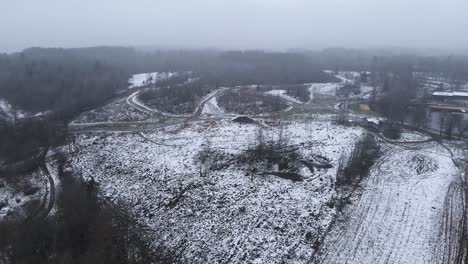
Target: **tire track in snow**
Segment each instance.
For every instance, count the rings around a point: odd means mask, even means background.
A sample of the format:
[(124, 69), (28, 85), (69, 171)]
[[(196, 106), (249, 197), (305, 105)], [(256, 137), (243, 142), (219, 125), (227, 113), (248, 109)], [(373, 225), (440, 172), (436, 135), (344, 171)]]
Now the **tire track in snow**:
[[(416, 154), (420, 154), (419, 149), (406, 149), (396, 146), (389, 146), (389, 151), (376, 164), (372, 169), (364, 191), (358, 202), (348, 211), (350, 215), (347, 221), (335, 225), (325, 240), (320, 251), (316, 257), (315, 263), (357, 263), (361, 264), (372, 263), (447, 263), (440, 260), (440, 256), (446, 255), (450, 258), (458, 254), (452, 248), (450, 254), (447, 250), (438, 251), (434, 249), (444, 247), (447, 241), (458, 235), (457, 229), (447, 225), (447, 233), (451, 237), (440, 238), (437, 231), (445, 215), (449, 215), (448, 221), (453, 224), (452, 216), (461, 217), (461, 207), (452, 203), (461, 203), (460, 195), (450, 196), (451, 183), (457, 180), (456, 169), (448, 155), (424, 154), (425, 158), (436, 160), (439, 167), (437, 171), (418, 174), (410, 164), (411, 158)], [(445, 151), (435, 144), (425, 144), (423, 149), (434, 148), (436, 154)], [(454, 248), (458, 246), (449, 244)]]

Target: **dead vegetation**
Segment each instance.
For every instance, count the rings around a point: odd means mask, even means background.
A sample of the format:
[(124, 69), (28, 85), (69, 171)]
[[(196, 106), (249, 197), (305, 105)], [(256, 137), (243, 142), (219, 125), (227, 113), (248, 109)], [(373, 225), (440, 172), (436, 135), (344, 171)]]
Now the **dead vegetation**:
[(245, 171), (245, 175), (250, 177), (271, 175), (296, 182), (304, 181), (304, 175), (301, 175), (301, 169), (306, 168), (312, 173), (318, 169), (327, 169), (332, 167), (329, 159), (319, 155), (312, 155), (309, 157), (304, 157), (300, 151), (300, 146), (292, 145), (288, 143), (288, 139), (283, 135), (283, 129), (280, 129), (277, 140), (265, 140), (263, 129), (259, 128), (255, 142), (250, 147), (238, 154), (229, 154), (219, 150), (212, 149), (209, 142), (205, 143), (203, 148), (198, 155), (198, 159), (204, 166), (210, 170), (217, 171), (225, 169), (231, 166), (239, 167)]
[(379, 155), (380, 149), (378, 143), (374, 137), (370, 134), (366, 134), (365, 136), (355, 143), (353, 150), (349, 157), (343, 156), (341, 157), (337, 171), (336, 182), (337, 187), (346, 186), (355, 186), (359, 184), (362, 180), (368, 174), (370, 169)]

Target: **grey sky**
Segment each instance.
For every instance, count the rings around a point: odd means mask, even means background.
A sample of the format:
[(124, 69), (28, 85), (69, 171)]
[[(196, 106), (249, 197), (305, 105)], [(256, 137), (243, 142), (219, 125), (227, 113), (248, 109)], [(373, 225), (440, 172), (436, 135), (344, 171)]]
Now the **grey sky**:
[(124, 45), (178, 47), (260, 48), (273, 49), (302, 48), (332, 46), (363, 47), (376, 46), (391, 46), (458, 49), (468, 47), (468, 0), (462, 0), (39, 0), (1, 0), (0, 31), (0, 51), (13, 51), (32, 46), (59, 47), (75, 47), (101, 45)]

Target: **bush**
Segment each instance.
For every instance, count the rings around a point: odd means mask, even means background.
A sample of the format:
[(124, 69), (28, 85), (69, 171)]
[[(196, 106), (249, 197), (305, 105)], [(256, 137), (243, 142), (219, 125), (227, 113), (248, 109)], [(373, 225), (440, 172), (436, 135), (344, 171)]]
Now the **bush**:
[(374, 137), (370, 134), (366, 134), (363, 138), (355, 143), (353, 151), (349, 158), (342, 157), (339, 162), (339, 166), (337, 170), (336, 184), (337, 186), (352, 185), (357, 185), (368, 173), (370, 169), (379, 155), (379, 147)]

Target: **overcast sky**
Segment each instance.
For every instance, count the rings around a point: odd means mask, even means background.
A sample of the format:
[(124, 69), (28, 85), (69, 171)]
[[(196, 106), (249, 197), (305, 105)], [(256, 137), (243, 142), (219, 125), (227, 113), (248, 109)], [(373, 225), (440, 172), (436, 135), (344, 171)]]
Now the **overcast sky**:
[(9, 52), (33, 46), (52, 47), (76, 47), (102, 45), (181, 47), (255, 48), (274, 49), (301, 48), (312, 48), (332, 46), (357, 47), (370, 47), (387, 46), (459, 49), (468, 48), (468, 0), (39, 0), (1, 0), (0, 31), (0, 51)]

